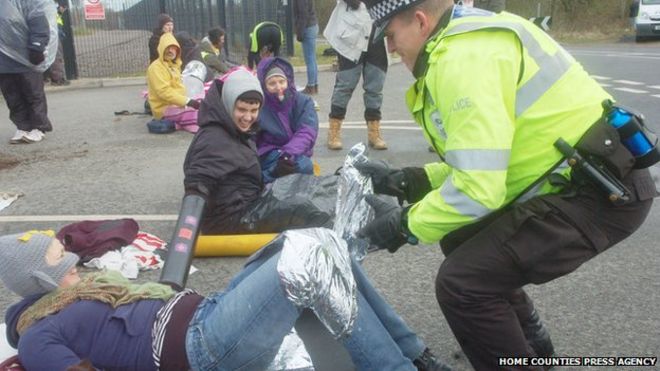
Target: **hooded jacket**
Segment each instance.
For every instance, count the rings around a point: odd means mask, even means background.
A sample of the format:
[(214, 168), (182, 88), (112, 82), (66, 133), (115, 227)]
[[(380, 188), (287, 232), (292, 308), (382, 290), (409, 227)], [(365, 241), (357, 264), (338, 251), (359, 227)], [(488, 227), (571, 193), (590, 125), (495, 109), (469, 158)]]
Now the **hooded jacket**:
[[(153, 116), (157, 119), (161, 119), (167, 106), (174, 105), (180, 107), (184, 107), (188, 101), (182, 80), (181, 71), (181, 57), (180, 46), (172, 33), (164, 33), (161, 37), (158, 47), (159, 58), (150, 64), (147, 71), (148, 95), (149, 102)], [(172, 45), (179, 47), (179, 52), (174, 61), (166, 61), (164, 58), (165, 50)]]
[(226, 73), (230, 68), (228, 64), (225, 61), (222, 55), (222, 51), (216, 48), (213, 45), (208, 37), (204, 37), (200, 43), (201, 54), (202, 60), (216, 75)]
[[(257, 136), (258, 155), (263, 155), (273, 150), (279, 150), (295, 156), (303, 155), (311, 158), (318, 132), (318, 116), (315, 110), (312, 98), (297, 91), (294, 79), (293, 68), (290, 63), (279, 57), (263, 59), (258, 67), (258, 75), (264, 94), (264, 104), (260, 114), (260, 130)], [(268, 93), (265, 84), (266, 73), (273, 67), (278, 67), (283, 70), (288, 81), (288, 88), (285, 94), (285, 99), (281, 103), (275, 94)]]
[(204, 233), (230, 233), (235, 232), (241, 217), (260, 196), (263, 186), (259, 162), (251, 132), (245, 133), (238, 130), (230, 113), (238, 97), (247, 91), (261, 91), (258, 80), (249, 72), (242, 68), (231, 73), (225, 81), (218, 79), (214, 81), (201, 104), (198, 117), (199, 130), (190, 144), (184, 163), (184, 185), (186, 194), (198, 194), (205, 198), (206, 204), (200, 229)]

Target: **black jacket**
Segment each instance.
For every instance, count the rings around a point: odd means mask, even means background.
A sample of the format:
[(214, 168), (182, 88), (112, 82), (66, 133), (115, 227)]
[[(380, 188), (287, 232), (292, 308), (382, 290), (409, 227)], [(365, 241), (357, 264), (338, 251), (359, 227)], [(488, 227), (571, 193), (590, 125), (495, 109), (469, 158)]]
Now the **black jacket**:
[(186, 194), (199, 194), (207, 200), (200, 231), (205, 234), (236, 233), (241, 217), (259, 197), (263, 188), (260, 166), (255, 144), (250, 133), (243, 133), (238, 131), (229, 113), (224, 106), (221, 99), (222, 85), (221, 80), (215, 80), (201, 105), (198, 116), (199, 131), (193, 139), (188, 150), (184, 164), (184, 183)]

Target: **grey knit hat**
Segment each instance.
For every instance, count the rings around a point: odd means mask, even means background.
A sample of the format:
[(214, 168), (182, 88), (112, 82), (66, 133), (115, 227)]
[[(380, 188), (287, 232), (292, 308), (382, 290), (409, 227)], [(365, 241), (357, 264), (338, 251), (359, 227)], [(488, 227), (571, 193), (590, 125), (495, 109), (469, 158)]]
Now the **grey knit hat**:
[(4, 235), (0, 237), (0, 278), (7, 288), (18, 295), (25, 297), (36, 294), (46, 293), (55, 290), (64, 277), (77, 263), (79, 259), (77, 255), (70, 252), (65, 252), (64, 257), (57, 265), (51, 266), (46, 263), (46, 252), (54, 238), (41, 233)]

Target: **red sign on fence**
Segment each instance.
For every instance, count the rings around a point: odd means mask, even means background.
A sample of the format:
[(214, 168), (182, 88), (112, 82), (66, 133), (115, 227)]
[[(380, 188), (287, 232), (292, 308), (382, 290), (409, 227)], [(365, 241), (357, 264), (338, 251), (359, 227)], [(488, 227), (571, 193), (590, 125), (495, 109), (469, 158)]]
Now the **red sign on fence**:
[(100, 0), (85, 0), (84, 7), (84, 12), (85, 20), (105, 20), (105, 11), (103, 5)]

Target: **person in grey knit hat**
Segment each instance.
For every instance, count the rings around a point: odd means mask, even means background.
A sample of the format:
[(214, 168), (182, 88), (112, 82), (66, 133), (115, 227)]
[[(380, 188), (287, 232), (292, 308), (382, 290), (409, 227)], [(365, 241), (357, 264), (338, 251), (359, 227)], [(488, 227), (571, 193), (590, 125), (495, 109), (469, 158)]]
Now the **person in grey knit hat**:
[(0, 236), (0, 278), (8, 289), (18, 295), (23, 297), (50, 292), (63, 285), (78, 282), (76, 266), (79, 259), (77, 255), (64, 251), (64, 247), (57, 239), (40, 232), (28, 233)]

